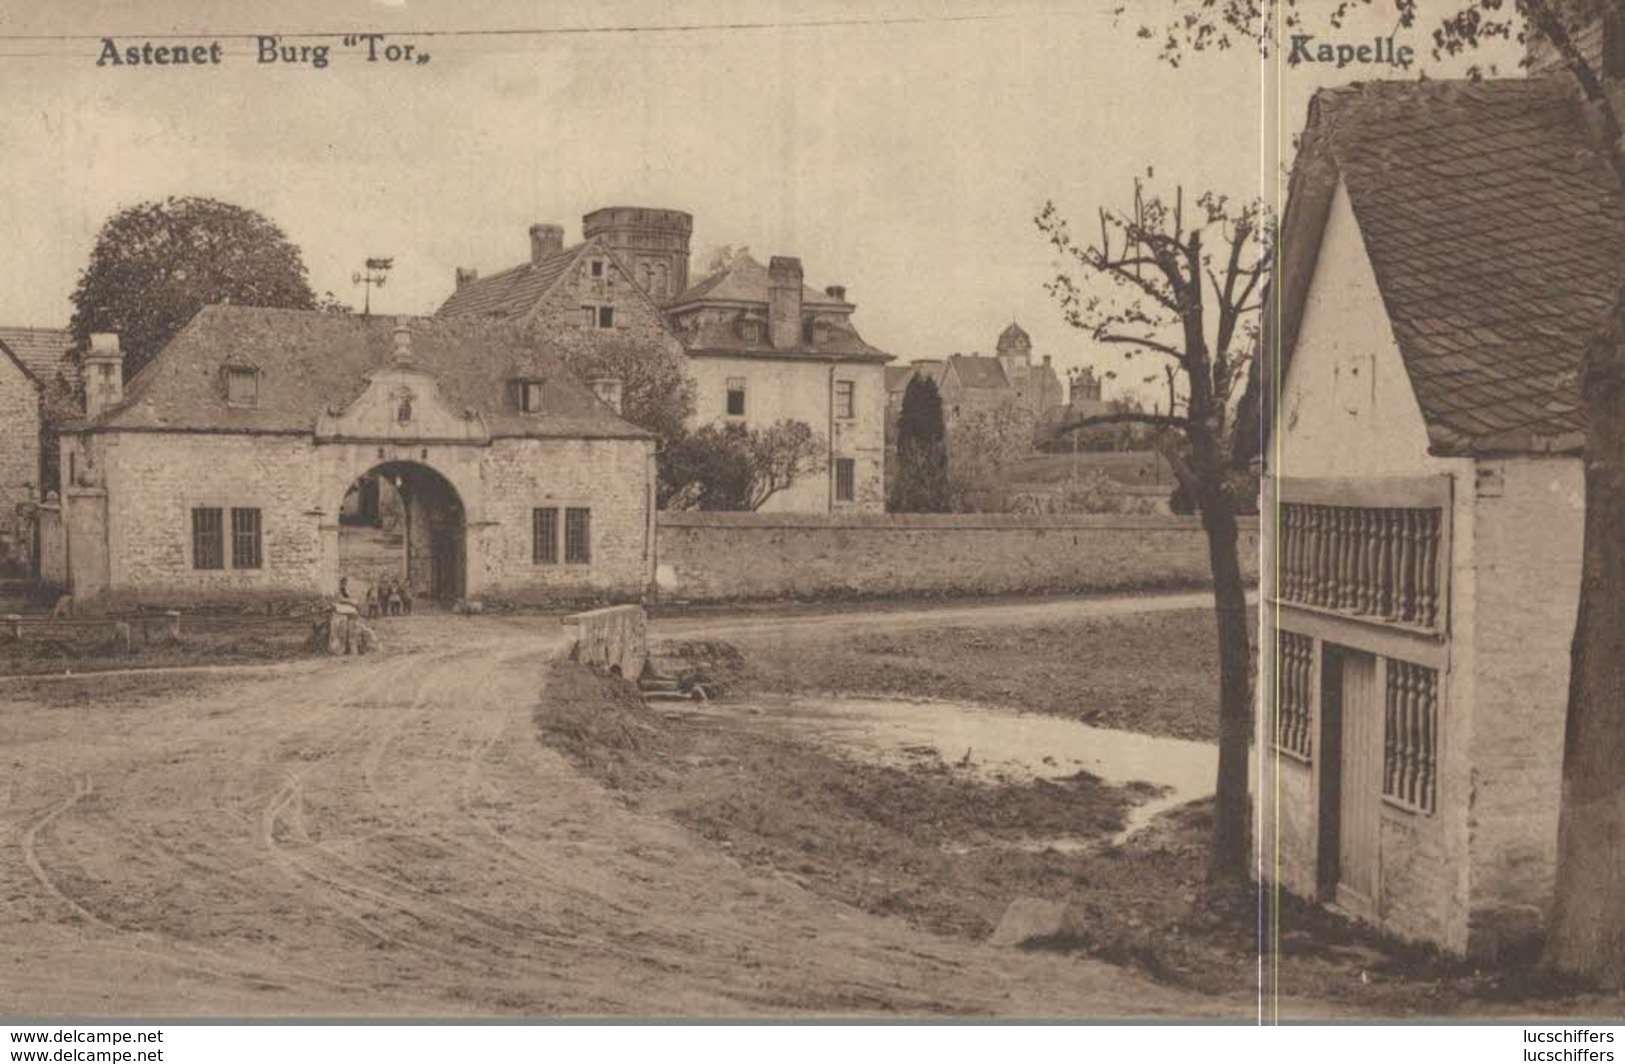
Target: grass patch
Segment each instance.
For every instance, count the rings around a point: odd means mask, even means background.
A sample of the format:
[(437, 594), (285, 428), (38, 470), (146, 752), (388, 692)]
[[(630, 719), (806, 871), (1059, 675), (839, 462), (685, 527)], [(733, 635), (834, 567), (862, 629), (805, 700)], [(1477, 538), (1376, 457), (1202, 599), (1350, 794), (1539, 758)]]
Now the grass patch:
[(747, 686), (762, 691), (799, 695), (838, 693), (866, 695), (924, 697), (973, 702), (1048, 714), (1095, 725), (1194, 740), (1217, 741), (1217, 634), (1212, 610), (1198, 609), (1091, 618), (1040, 626), (946, 626), (848, 635), (796, 634), (793, 641), (773, 633), (735, 638), (748, 661)]
[(296, 617), (256, 618), (250, 621), (192, 616), (183, 621), (182, 636), (176, 641), (162, 634), (162, 621), (154, 622), (149, 638), (138, 624), (132, 624), (132, 645), (126, 651), (113, 640), (113, 623), (25, 627), (22, 640), (11, 638), (9, 631), (0, 637), (0, 676), (202, 665), (263, 663), (307, 656), (310, 618)]
[(1027, 894), (1060, 899), (1087, 879), (1089, 860), (1078, 854), (1016, 849), (1007, 844), (1034, 837), (1103, 838), (1121, 829), (1126, 811), (1141, 795), (1138, 788), (1115, 788), (1085, 773), (1054, 781), (987, 781), (931, 755), (902, 768), (854, 762), (805, 743), (772, 718), (682, 713), (671, 720), (646, 708), (630, 686), (562, 661), (551, 668), (546, 695), (534, 712), (539, 736), (583, 771), (620, 792), (631, 805), (673, 817), (748, 863), (773, 868), (828, 896), (876, 914), (900, 915), (931, 931), (979, 938), (989, 934), (1013, 896)]

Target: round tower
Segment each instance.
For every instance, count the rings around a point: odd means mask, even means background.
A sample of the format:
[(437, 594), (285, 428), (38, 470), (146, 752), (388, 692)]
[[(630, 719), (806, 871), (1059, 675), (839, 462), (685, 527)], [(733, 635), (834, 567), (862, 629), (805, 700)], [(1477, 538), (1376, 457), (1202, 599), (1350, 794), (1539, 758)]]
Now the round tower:
[(659, 303), (688, 288), (689, 246), (693, 216), (683, 211), (652, 208), (616, 206), (598, 209), (583, 217), (583, 235), (587, 241), (599, 236), (631, 273), (634, 281)]

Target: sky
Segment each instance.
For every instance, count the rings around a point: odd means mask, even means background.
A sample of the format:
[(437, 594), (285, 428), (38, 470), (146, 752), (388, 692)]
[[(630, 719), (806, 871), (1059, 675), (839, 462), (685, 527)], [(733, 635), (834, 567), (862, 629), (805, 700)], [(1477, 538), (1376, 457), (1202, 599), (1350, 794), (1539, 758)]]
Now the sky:
[[(393, 256), (395, 269), (373, 299), (374, 313), (429, 314), (450, 291), (458, 265), (491, 273), (525, 259), (531, 222), (558, 222), (577, 241), (581, 215), (608, 204), (676, 208), (694, 215), (694, 259), (716, 245), (747, 245), (756, 256), (798, 255), (811, 285), (845, 284), (864, 338), (903, 361), (991, 349), (1000, 330), (1016, 319), (1060, 368), (1123, 369), (1120, 356), (1067, 325), (1044, 286), (1061, 264), (1032, 219), (1048, 199), (1090, 233), (1098, 208), (1129, 205), (1135, 176), (1248, 198), (1265, 189), (1277, 96), (1286, 130), (1298, 129), (1312, 88), (1365, 76), (1411, 76), (1415, 73), (1293, 70), (1277, 85), (1271, 66), (1238, 52), (1199, 56), (1174, 70), (1133, 29), (1163, 16), (1166, 0), (880, 0), (547, 3), (333, 0), (272, 4), (60, 1), (0, 15), (0, 231), (14, 235), (0, 270), (0, 323), (65, 327), (73, 288), (104, 220), (123, 207), (172, 195), (210, 196), (264, 212), (303, 250), (313, 288), (361, 305), (351, 277), (368, 256)], [(333, 45), (329, 66), (258, 62), (253, 35), (330, 34), (376, 31), (431, 55), (428, 64), (369, 62), (331, 36), (284, 38), (281, 44)], [(221, 41), (223, 62), (205, 67), (97, 67), (104, 35), (125, 46)], [(1392, 28), (1380, 13), (1345, 34), (1355, 38)], [(1399, 38), (1425, 44), (1420, 28)], [(1126, 372), (1107, 392), (1139, 378)]]

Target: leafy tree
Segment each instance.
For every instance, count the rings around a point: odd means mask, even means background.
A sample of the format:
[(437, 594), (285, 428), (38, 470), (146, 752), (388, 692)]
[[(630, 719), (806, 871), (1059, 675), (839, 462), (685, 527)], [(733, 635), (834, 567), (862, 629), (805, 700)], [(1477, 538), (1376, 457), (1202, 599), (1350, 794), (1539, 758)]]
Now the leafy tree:
[(1181, 487), (1200, 514), (1207, 537), (1218, 625), (1220, 750), (1210, 872), (1216, 880), (1243, 880), (1250, 874), (1248, 752), (1252, 734), (1251, 651), (1238, 547), (1237, 512), (1242, 508), (1231, 473), (1249, 457), (1235, 452), (1228, 422), (1235, 397), (1244, 384), (1257, 340), (1261, 284), (1271, 265), (1272, 225), (1262, 202), (1234, 206), (1223, 196), (1205, 193), (1187, 214), (1182, 190), (1169, 202), (1136, 186), (1132, 213), (1101, 210), (1099, 242), (1079, 245), (1052, 202), (1035, 221), (1068, 263), (1049, 286), (1070, 325), (1089, 332), (1097, 342), (1123, 346), (1127, 357), (1148, 356), (1169, 367), (1183, 384), (1184, 409), (1161, 414), (1125, 411), (1078, 418), (1067, 427), (1074, 430), (1096, 425), (1141, 424), (1162, 430), (1162, 448)]
[[(1585, 493), (1581, 590), (1571, 654), (1554, 904), (1547, 932), (1544, 964), (1614, 987), (1625, 985), (1625, 865), (1616, 856), (1625, 837), (1625, 776), (1619, 772), (1618, 751), (1625, 747), (1625, 613), (1617, 605), (1625, 593), (1625, 279), (1620, 277), (1607, 329), (1586, 348), (1580, 377), (1581, 397), (1588, 424), (1584, 449)], [(1487, 42), (1513, 40), (1526, 44), (1533, 33), (1573, 80), (1606, 160), (1621, 184), (1625, 184), (1625, 149), (1619, 105), (1604, 77), (1577, 45), (1575, 29), (1609, 18), (1616, 33), (1625, 19), (1611, 0), (1341, 0), (1329, 10), (1298, 0), (1175, 0), (1174, 20), (1163, 33), (1162, 57), (1176, 64), (1185, 53), (1250, 43), (1268, 52), (1272, 21), (1295, 30), (1319, 16), (1335, 27), (1352, 9), (1391, 6), (1405, 28), (1425, 17), (1432, 23), (1433, 59), (1466, 54)], [(1157, 32), (1142, 25), (1140, 36), (1155, 39)], [(1486, 72), (1474, 66), (1470, 77)]]
[(670, 440), (661, 454), (659, 496), (661, 506), (673, 509), (756, 511), (775, 495), (824, 469), (824, 441), (803, 421), (781, 420), (761, 429), (738, 425), (708, 425)]
[(126, 379), (136, 374), (204, 305), (228, 302), (256, 306), (307, 309), (317, 306), (300, 252), (279, 227), (256, 211), (205, 198), (172, 197), (160, 202), (146, 202), (124, 209), (105, 222), (73, 295), (74, 312), (69, 326), (77, 347), (83, 350), (93, 332), (114, 332), (120, 334)]
[(693, 384), (687, 373), (686, 357), (679, 343), (660, 345), (640, 344), (616, 338), (602, 338), (590, 333), (582, 342), (560, 345), (552, 335), (548, 335), (549, 346), (559, 350), (565, 366), (583, 382), (598, 378), (616, 378), (622, 381), (622, 413), (626, 420), (655, 434), (667, 445), (685, 434), (687, 421), (694, 409)]
[(898, 467), (890, 508), (895, 512), (945, 512), (950, 509), (951, 499), (949, 484), (947, 443), (940, 396), (935, 381), (926, 375), (917, 373), (910, 380), (905, 390), (899, 419), (896, 455)]
[(962, 511), (998, 511), (1007, 509), (1009, 504), (1006, 472), (1013, 463), (1033, 454), (1036, 419), (1029, 409), (1013, 402), (1005, 402), (996, 406), (966, 410), (957, 417), (948, 433), (949, 473), (954, 509)]

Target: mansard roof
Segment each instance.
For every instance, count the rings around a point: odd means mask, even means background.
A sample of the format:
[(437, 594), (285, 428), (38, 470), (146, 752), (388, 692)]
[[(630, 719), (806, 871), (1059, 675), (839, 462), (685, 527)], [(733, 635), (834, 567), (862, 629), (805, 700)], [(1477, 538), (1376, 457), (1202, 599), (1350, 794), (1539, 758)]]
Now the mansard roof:
[[(492, 436), (554, 438), (645, 438), (649, 434), (620, 418), (568, 370), (542, 330), (523, 324), (476, 316), (408, 319), (214, 304), (201, 310), (128, 385), (124, 402), (79, 428), (297, 434), (312, 433), (321, 414), (346, 407), (365, 390), (367, 374), (393, 364), (397, 322), (405, 322), (410, 332), (410, 363), (433, 376), (449, 408), (478, 412)], [(256, 406), (228, 406), (222, 372), (227, 365), (253, 365), (259, 372)], [(542, 381), (543, 409), (535, 415), (515, 411), (508, 392), (514, 379)]]
[[(769, 280), (767, 267), (752, 257), (747, 251), (734, 257), (729, 264), (707, 276), (666, 302), (666, 307), (672, 310), (703, 303), (745, 303), (766, 305), (769, 300)], [(835, 299), (804, 284), (802, 292), (803, 307), (841, 308), (850, 309), (851, 305), (840, 299)]]
[[(1605, 326), (1625, 248), (1625, 214), (1615, 177), (1591, 145), (1577, 98), (1562, 80), (1535, 78), (1484, 82), (1380, 82), (1320, 91), (1312, 102), (1283, 226), (1281, 271), (1277, 280), (1282, 366), (1291, 358), (1330, 206), (1340, 181), (1347, 193), (1436, 454), (1480, 454), (1578, 450), (1586, 427), (1580, 405), (1579, 371), (1586, 348)], [(1277, 314), (1267, 313), (1267, 329), (1274, 330)]]

